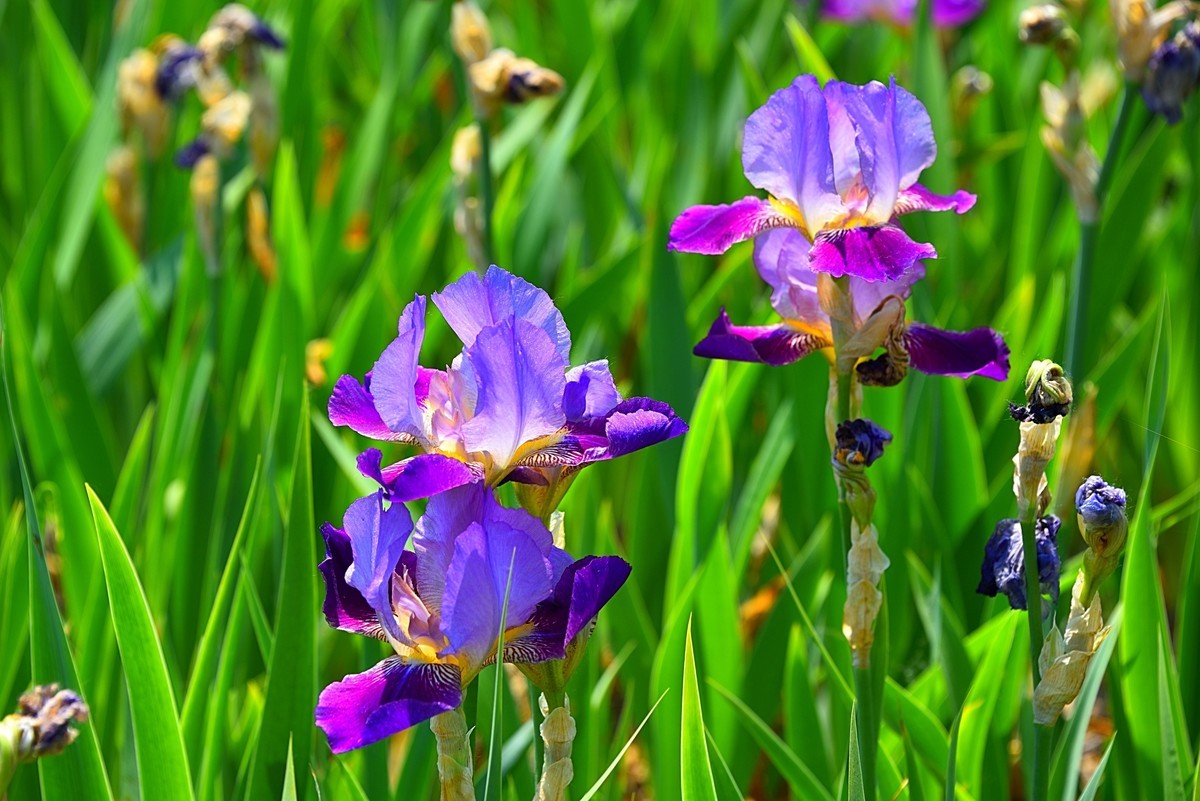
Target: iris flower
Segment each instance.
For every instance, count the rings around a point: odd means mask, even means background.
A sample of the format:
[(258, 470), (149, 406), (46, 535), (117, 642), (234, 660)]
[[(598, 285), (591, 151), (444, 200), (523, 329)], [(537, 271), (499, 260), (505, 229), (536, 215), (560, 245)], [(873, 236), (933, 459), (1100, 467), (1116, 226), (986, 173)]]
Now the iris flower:
[(420, 367), (418, 358), (425, 331), (426, 297), (418, 296), (402, 311), (398, 337), (387, 347), (363, 382), (347, 374), (338, 380), (329, 402), (330, 420), (373, 439), (419, 445), (426, 453), (385, 468), (374, 448), (359, 459), (365, 473), (391, 489), (398, 476), (419, 469), (446, 488), (482, 478), (491, 485), (510, 480), (544, 486), (551, 483), (547, 476), (613, 458), (685, 433), (687, 426), (668, 405), (644, 398), (621, 399), (605, 359), (569, 368), (571, 337), (562, 316), (544, 291), (493, 265), (483, 277), (470, 272), (431, 298), (465, 347), (444, 371)]
[[(849, 23), (857, 23), (870, 20), (889, 22), (906, 27), (912, 25), (915, 20), (918, 5), (917, 0), (825, 0), (822, 11), (825, 17)], [(933, 0), (930, 4), (930, 11), (934, 25), (940, 28), (958, 27), (972, 21), (984, 8), (984, 0)]]
[(917, 182), (922, 171), (933, 163), (937, 152), (930, 120), (923, 104), (893, 81), (887, 86), (876, 81), (860, 86), (830, 80), (823, 90), (812, 75), (801, 75), (788, 87), (777, 92), (745, 122), (742, 165), (749, 182), (771, 194), (767, 200), (753, 195), (729, 205), (691, 207), (678, 216), (670, 232), (669, 249), (711, 255), (721, 254), (735, 244), (779, 228), (798, 230), (812, 245), (805, 255), (809, 268), (836, 276), (850, 275), (869, 282), (904, 279), (921, 260), (938, 255), (932, 245), (914, 242), (897, 224), (898, 215), (920, 210), (965, 212), (973, 206), (976, 196), (961, 190), (949, 196), (935, 194)]
[[(723, 309), (706, 337), (695, 347), (696, 356), (783, 365), (833, 345), (831, 321), (819, 300), (816, 275), (809, 263), (810, 244), (801, 232), (790, 229), (769, 231), (755, 242), (754, 260), (761, 277), (772, 287), (771, 304), (784, 322), (765, 326), (734, 326)], [(983, 327), (964, 332), (949, 331), (905, 320), (904, 300), (911, 294), (911, 284), (923, 276), (923, 267), (918, 264), (897, 281), (870, 282), (854, 276), (849, 279), (857, 337), (860, 355), (867, 356), (882, 345), (890, 352), (881, 359), (902, 363), (929, 374), (963, 377), (978, 375), (1005, 381), (1009, 370), (1009, 349), (997, 331)], [(882, 363), (878, 360), (857, 365), (863, 383), (887, 384), (895, 381), (876, 375)]]
[[(396, 652), (365, 672), (351, 675), (323, 689), (315, 712), (317, 725), (325, 732), (334, 753), (362, 747), (461, 705), (464, 687), (495, 657), (503, 630), (503, 661), (524, 664), (565, 658), (567, 645), (586, 628), (629, 576), (630, 566), (617, 556), (586, 557), (577, 561), (553, 543), (551, 532), (524, 510), (501, 507), (488, 486), (477, 483), (434, 496), (415, 528), (403, 504), (387, 504), (382, 491), (356, 501), (346, 512), (343, 529), (323, 526), (328, 556), (319, 566), (326, 582), (325, 617), (332, 627), (386, 641)], [(413, 550), (404, 549), (412, 533)]]

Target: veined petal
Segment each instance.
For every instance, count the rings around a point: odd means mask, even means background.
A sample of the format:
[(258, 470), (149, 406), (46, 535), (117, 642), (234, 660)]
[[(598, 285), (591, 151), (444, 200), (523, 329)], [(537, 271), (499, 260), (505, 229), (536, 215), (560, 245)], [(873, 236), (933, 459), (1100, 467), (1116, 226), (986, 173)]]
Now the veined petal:
[[(529, 533), (492, 520), (486, 527), (479, 522), (472, 522), (455, 540), (453, 557), (447, 569), (441, 610), (443, 631), (450, 643), (450, 653), (457, 655), (469, 675), (486, 661), (491, 653), (502, 625), (505, 630), (526, 622), (538, 604), (551, 594), (553, 587), (553, 568)], [(502, 615), (506, 592), (508, 597), (507, 615)]]
[(627, 580), (631, 570), (630, 565), (618, 556), (588, 556), (569, 565), (557, 582), (552, 596), (540, 604), (522, 635), (505, 644), (503, 655), (506, 662), (526, 664), (564, 658), (567, 646), (579, 633), (585, 629)]
[(344, 528), (351, 544), (353, 560), (345, 575), (346, 583), (358, 591), (377, 613), (384, 628), (397, 638), (399, 634), (390, 599), (391, 579), (413, 527), (408, 511), (402, 504), (396, 503), (385, 509), (383, 492), (381, 491), (353, 502), (345, 514)]
[(801, 75), (789, 86), (774, 93), (765, 104), (750, 115), (745, 124), (743, 142), (743, 169), (748, 180), (755, 186), (782, 200), (789, 201), (801, 211), (807, 231), (817, 231), (844, 210), (835, 187), (830, 142), (830, 130), (825, 101), (819, 84), (813, 75)]
[(816, 335), (801, 331), (786, 324), (767, 326), (737, 326), (732, 324), (723, 308), (721, 313), (710, 329), (709, 333), (694, 349), (694, 354), (700, 357), (771, 364), (777, 366), (789, 364), (829, 344)]
[(342, 375), (336, 383), (328, 403), (328, 414), (331, 422), (336, 426), (346, 426), (358, 433), (376, 440), (410, 442), (414, 441), (414, 436), (406, 431), (393, 431), (386, 426), (376, 408), (369, 389), (372, 374), (368, 373), (365, 386), (351, 375)]
[(964, 332), (947, 331), (917, 323), (910, 323), (904, 336), (904, 341), (909, 353), (912, 367), (929, 374), (944, 375), (964, 378), (979, 375), (999, 381), (1007, 380), (1009, 370), (1009, 349), (999, 333), (990, 328), (983, 327)]
[(621, 396), (615, 385), (607, 359), (588, 363), (568, 370), (565, 377), (566, 383), (563, 398), (563, 410), (568, 422), (575, 422), (587, 418), (604, 416), (621, 401)]
[(819, 233), (810, 253), (810, 264), (814, 271), (827, 272), (834, 276), (851, 275), (870, 282), (887, 280), (892, 281), (899, 280), (922, 259), (936, 258), (936, 251), (932, 245), (914, 242), (899, 226), (888, 224), (882, 226), (827, 230)]
[(482, 278), (474, 272), (466, 274), (439, 293), (433, 293), (433, 301), (465, 346), (470, 347), (483, 330), (514, 319), (520, 319), (546, 332), (564, 361), (569, 362), (571, 342), (570, 335), (562, 315), (546, 292), (521, 278), (493, 265)]
[(315, 713), (316, 724), (325, 732), (332, 752), (340, 753), (365, 746), (457, 707), (462, 701), (461, 675), (457, 667), (447, 664), (404, 663), (399, 657), (389, 657), (364, 673), (353, 674), (326, 687), (320, 695)]
[(668, 250), (713, 255), (724, 253), (733, 245), (751, 239), (760, 233), (771, 229), (796, 225), (796, 221), (783, 214), (768, 201), (755, 197), (747, 197), (727, 205), (698, 205), (687, 209), (678, 216), (671, 227), (668, 243)]
[(513, 319), (483, 330), (465, 352), (478, 380), (478, 402), (474, 417), (461, 426), (467, 451), (488, 453), (499, 470), (510, 466), (523, 445), (559, 431), (566, 421), (562, 406), (565, 384), (566, 362), (547, 333), (542, 329), (522, 319)]
[(392, 431), (405, 433), (417, 438), (423, 438), (423, 418), (421, 406), (417, 399), (418, 372), (418, 359), (425, 332), (426, 298), (417, 295), (405, 308), (398, 322), (398, 336), (385, 350), (373, 368), (370, 389), (375, 407), (384, 423)]
[(357, 589), (349, 585), (345, 580), (346, 573), (353, 561), (351, 541), (345, 532), (325, 522), (321, 528), (326, 544), (326, 559), (320, 563), (319, 568), (326, 585), (326, 594), (323, 609), (326, 620), (331, 627), (378, 639), (383, 639), (383, 631), (378, 614)]
[(393, 502), (406, 502), (432, 496), (450, 489), (482, 479), (482, 473), (473, 470), (470, 465), (441, 453), (429, 453), (419, 454), (386, 467), (382, 467), (382, 452), (375, 448), (370, 448), (358, 456), (357, 463), (360, 473), (376, 481), (384, 489), (388, 499)]
[(912, 95), (897, 85), (893, 77), (887, 86), (875, 81), (859, 86), (832, 81), (826, 85), (825, 94), (832, 118), (835, 106), (842, 108), (853, 126), (863, 184), (870, 198), (866, 211), (867, 218), (876, 223), (884, 223), (892, 217), (900, 190), (911, 185), (925, 168), (932, 164), (936, 156), (936, 146), (930, 120), (924, 106)]
[(900, 192), (896, 201), (895, 214), (902, 214), (918, 211), (948, 211), (952, 210), (959, 214), (963, 214), (972, 208), (977, 200), (976, 196), (964, 190), (959, 190), (951, 195), (941, 195), (931, 191), (919, 183), (915, 183)]

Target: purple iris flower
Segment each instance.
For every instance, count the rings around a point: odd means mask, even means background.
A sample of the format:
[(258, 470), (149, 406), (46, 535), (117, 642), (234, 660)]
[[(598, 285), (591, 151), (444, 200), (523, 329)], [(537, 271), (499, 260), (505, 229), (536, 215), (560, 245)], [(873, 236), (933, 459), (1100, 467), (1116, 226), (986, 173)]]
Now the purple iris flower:
[[(1004, 519), (999, 522), (986, 545), (984, 559), (981, 569), (981, 580), (977, 588), (978, 593), (991, 597), (1001, 593), (1007, 596), (1012, 609), (1025, 610), (1027, 605), (1024, 571), (1024, 557), (1021, 524), (1015, 519)], [(1056, 541), (1061, 522), (1056, 515), (1048, 515), (1037, 520), (1035, 531), (1040, 591), (1049, 595), (1053, 603), (1057, 603), (1059, 595), (1059, 579), (1061, 567)]]
[(871, 282), (905, 279), (921, 260), (938, 255), (932, 245), (914, 242), (895, 222), (898, 215), (920, 210), (965, 212), (973, 206), (976, 196), (961, 190), (949, 196), (937, 195), (916, 182), (922, 171), (933, 163), (937, 152), (930, 119), (922, 103), (892, 80), (888, 86), (875, 82), (860, 86), (830, 80), (823, 90), (812, 75), (801, 75), (788, 87), (777, 92), (748, 118), (744, 130), (742, 167), (749, 182), (772, 195), (767, 200), (753, 195), (729, 205), (692, 207), (683, 212), (671, 227), (668, 249), (712, 255), (723, 253), (733, 245), (777, 228), (798, 230), (812, 245), (805, 255), (810, 269), (836, 276), (850, 275)]
[[(400, 503), (388, 504), (382, 491), (354, 502), (346, 512), (343, 529), (323, 525), (328, 557), (319, 565), (328, 589), (323, 609), (330, 626), (388, 642), (396, 652), (364, 673), (350, 675), (323, 689), (314, 715), (335, 753), (365, 746), (462, 704), (463, 688), (495, 657), (501, 629), (504, 633), (503, 660), (523, 664), (565, 658), (567, 645), (586, 628), (627, 579), (631, 566), (617, 556), (586, 557), (577, 561), (553, 544), (552, 535), (538, 520), (522, 510), (502, 507), (488, 486), (478, 482), (434, 496), (414, 529), (407, 509)], [(404, 549), (411, 535), (413, 550)]]
[[(734, 326), (723, 310), (695, 351), (697, 356), (780, 365), (789, 364), (817, 350), (833, 347), (832, 329), (829, 316), (822, 308), (818, 295), (817, 278), (808, 259), (811, 245), (802, 233), (793, 229), (781, 229), (765, 233), (755, 241), (754, 261), (760, 275), (772, 287), (771, 304), (784, 322), (765, 326)], [(907, 351), (910, 366), (924, 373), (965, 378), (976, 375), (1004, 381), (1009, 373), (1009, 350), (999, 332), (983, 327), (964, 332), (947, 331), (915, 322), (904, 322), (903, 303), (911, 293), (911, 285), (924, 275), (924, 267), (918, 263), (899, 280), (872, 282), (853, 276), (849, 279), (856, 328), (864, 325), (876, 312), (894, 303), (897, 323), (892, 346)], [(869, 363), (859, 364), (860, 375)]]
[(425, 331), (426, 297), (418, 296), (402, 311), (398, 337), (387, 347), (363, 383), (348, 374), (339, 378), (329, 402), (330, 421), (377, 440), (418, 444), (426, 453), (385, 468), (377, 451), (370, 450), (359, 459), (364, 472), (391, 490), (398, 475), (422, 476), (444, 489), (481, 478), (494, 485), (506, 480), (544, 485), (544, 471), (579, 468), (589, 463), (607, 460), (680, 435), (688, 428), (668, 405), (644, 398), (622, 399), (605, 359), (570, 368), (571, 337), (562, 316), (545, 291), (493, 265), (483, 277), (470, 272), (431, 298), (465, 347), (445, 371), (419, 367), (418, 358)]
[[(873, 20), (893, 23), (906, 28), (915, 22), (918, 4), (917, 0), (824, 0), (822, 12), (826, 17), (848, 23), (856, 23)], [(985, 4), (984, 0), (932, 0), (930, 7), (933, 24), (940, 28), (954, 28), (968, 23), (981, 13)]]

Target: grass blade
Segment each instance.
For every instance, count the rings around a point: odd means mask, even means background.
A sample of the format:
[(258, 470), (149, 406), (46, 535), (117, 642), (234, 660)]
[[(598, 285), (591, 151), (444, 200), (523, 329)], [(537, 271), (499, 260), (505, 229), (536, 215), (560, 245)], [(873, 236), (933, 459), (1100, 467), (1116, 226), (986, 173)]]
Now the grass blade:
[(192, 799), (193, 795), (187, 756), (179, 726), (174, 697), (161, 646), (145, 595), (125, 546), (102, 503), (89, 486), (87, 492), (90, 501), (108, 595), (112, 622), (121, 656), (129, 697), (137, 758), (139, 786), (146, 798)]
[(715, 783), (704, 734), (703, 712), (701, 706), (692, 642), (691, 623), (689, 619), (686, 637), (684, 655), (682, 724), (681, 739), (681, 784), (684, 798), (699, 801), (716, 801)]

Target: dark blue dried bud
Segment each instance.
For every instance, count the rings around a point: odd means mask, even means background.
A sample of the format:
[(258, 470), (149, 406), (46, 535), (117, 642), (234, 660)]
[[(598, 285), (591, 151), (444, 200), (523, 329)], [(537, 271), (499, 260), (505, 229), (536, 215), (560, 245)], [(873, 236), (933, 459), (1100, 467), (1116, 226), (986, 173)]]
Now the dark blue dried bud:
[(171, 101), (177, 100), (196, 86), (197, 70), (203, 58), (201, 51), (191, 46), (171, 47), (160, 57), (155, 76), (155, 89), (160, 98)]
[(1100, 476), (1089, 476), (1079, 487), (1075, 500), (1080, 530), (1089, 547), (1103, 563), (1095, 566), (1110, 570), (1115, 568), (1116, 562), (1126, 543), (1128, 524), (1126, 513), (1126, 494), (1124, 490), (1110, 485)]
[(202, 137), (198, 137), (182, 147), (176, 154), (174, 158), (175, 163), (179, 168), (189, 170), (195, 167), (196, 163), (204, 156), (211, 152), (211, 148)]
[(892, 435), (887, 431), (868, 419), (855, 419), (838, 424), (835, 434), (835, 447), (834, 460), (839, 464), (865, 467), (869, 466), (882, 456), (884, 448), (892, 439)]
[(24, 761), (59, 753), (75, 739), (77, 732), (69, 725), (73, 722), (87, 722), (89, 709), (76, 692), (69, 690), (60, 690), (57, 684), (35, 686), (20, 697), (18, 707), (23, 726), (31, 733), (30, 739), (22, 744), (18, 757)]
[(1200, 24), (1193, 22), (1173, 38), (1160, 45), (1149, 59), (1146, 76), (1142, 86), (1143, 97), (1150, 111), (1162, 115), (1170, 125), (1177, 123), (1182, 119), (1182, 106), (1195, 89), (1200, 78)]
[(271, 49), (280, 50), (284, 48), (286, 44), (284, 40), (268, 25), (260, 19), (257, 19), (254, 25), (246, 32), (249, 39), (259, 44)]
[[(1023, 610), (1027, 608), (1024, 568), (1024, 557), (1021, 524), (1015, 519), (1004, 519), (999, 522), (987, 543), (977, 592), (990, 597), (1002, 593), (1008, 597), (1011, 608)], [(1057, 604), (1061, 565), (1055, 542), (1061, 522), (1057, 516), (1049, 515), (1038, 519), (1036, 526), (1036, 539), (1040, 590)]]

